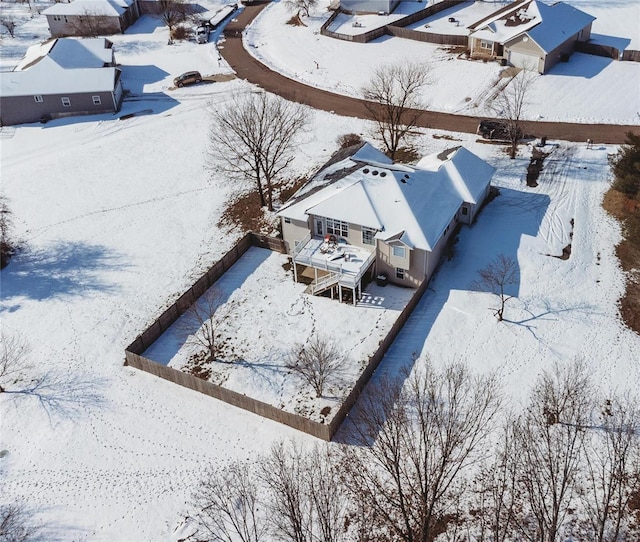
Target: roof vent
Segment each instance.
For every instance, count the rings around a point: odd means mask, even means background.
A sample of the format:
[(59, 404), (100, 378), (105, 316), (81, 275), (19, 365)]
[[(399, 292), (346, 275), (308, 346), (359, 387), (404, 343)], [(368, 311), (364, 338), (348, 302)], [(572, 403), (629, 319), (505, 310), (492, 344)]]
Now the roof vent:
[(384, 177), (388, 174), (387, 173), (383, 171), (383, 172), (380, 173), (381, 178), (382, 177)]
[(379, 172), (377, 170), (373, 170), (372, 173), (372, 175), (376, 176), (376, 174), (377, 176)]
[(368, 174), (370, 170), (368, 168), (364, 168), (366, 169), (363, 169), (363, 173), (366, 174)]
[(400, 181), (404, 184), (408, 183), (406, 182), (408, 181), (404, 178), (401, 178)]

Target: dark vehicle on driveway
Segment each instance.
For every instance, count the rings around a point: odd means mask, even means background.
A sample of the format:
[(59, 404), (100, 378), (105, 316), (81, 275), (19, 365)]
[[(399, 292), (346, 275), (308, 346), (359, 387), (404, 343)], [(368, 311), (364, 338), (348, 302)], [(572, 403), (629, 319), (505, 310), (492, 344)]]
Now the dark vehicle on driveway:
[(186, 85), (193, 84), (197, 84), (203, 81), (200, 72), (196, 71), (190, 71), (182, 74), (175, 78), (174, 79), (174, 85), (178, 87), (182, 87)]

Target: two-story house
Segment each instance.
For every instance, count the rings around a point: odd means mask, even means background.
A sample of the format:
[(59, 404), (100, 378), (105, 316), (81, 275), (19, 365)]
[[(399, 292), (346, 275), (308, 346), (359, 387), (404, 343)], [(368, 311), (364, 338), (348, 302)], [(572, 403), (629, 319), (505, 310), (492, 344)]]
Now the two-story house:
[(385, 276), (389, 281), (402, 286), (415, 287), (431, 277), (439, 262), (449, 238), (459, 223), (471, 224), (488, 194), (494, 167), (461, 146), (422, 159), (414, 166), (395, 164), (386, 156), (366, 142), (339, 152), (279, 210), (284, 240), (293, 263), (296, 280), (310, 279), (309, 292), (317, 294), (327, 291), (336, 292), (341, 300), (343, 289), (351, 290), (354, 302), (360, 296), (363, 276)]

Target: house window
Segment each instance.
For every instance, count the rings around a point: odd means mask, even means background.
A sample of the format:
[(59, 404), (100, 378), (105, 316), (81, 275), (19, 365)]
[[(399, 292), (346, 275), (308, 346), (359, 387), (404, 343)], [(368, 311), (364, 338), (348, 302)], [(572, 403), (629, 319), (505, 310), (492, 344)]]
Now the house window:
[(63, 107), (67, 107), (71, 106), (71, 103), (70, 98), (66, 97), (62, 97), (61, 99)]
[(363, 244), (368, 245), (375, 245), (375, 241), (374, 237), (376, 233), (376, 230), (369, 228), (363, 227), (362, 232), (362, 240)]
[(332, 234), (338, 236), (344, 237), (348, 237), (348, 223), (338, 220), (327, 218), (326, 221), (326, 229), (328, 234)]
[(405, 246), (394, 245), (392, 246), (393, 256), (401, 258), (405, 258)]
[(481, 40), (480, 43), (480, 48), (485, 49), (492, 49), (493, 43), (489, 41)]
[(35, 95), (34, 97), (34, 101), (37, 103), (41, 103), (43, 102), (43, 98), (42, 95)]
[(396, 268), (396, 278), (402, 280), (405, 278), (405, 270), (401, 268)]
[(468, 215), (468, 208), (466, 207), (462, 207), (462, 215)]
[(92, 96), (92, 100), (94, 105), (99, 105), (101, 104), (101, 100), (100, 96)]
[(290, 224), (291, 223), (291, 219), (287, 217), (284, 217), (284, 223)]

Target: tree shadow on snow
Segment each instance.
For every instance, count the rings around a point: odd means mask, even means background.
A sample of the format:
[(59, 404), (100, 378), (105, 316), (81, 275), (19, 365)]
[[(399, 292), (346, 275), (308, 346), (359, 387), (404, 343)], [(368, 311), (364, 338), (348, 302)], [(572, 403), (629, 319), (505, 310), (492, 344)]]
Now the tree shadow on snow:
[[(404, 381), (409, 374), (415, 362), (422, 354), (426, 340), (438, 316), (449, 302), (448, 310), (464, 311), (464, 307), (457, 307), (455, 301), (450, 301), (457, 291), (480, 291), (475, 283), (478, 278), (478, 272), (499, 255), (503, 255), (514, 260), (516, 281), (508, 286), (508, 294), (517, 297), (520, 291), (520, 272), (517, 255), (522, 236), (537, 236), (551, 199), (545, 194), (501, 188), (499, 195), (485, 206), (472, 227), (462, 226), (453, 256), (449, 261), (445, 257), (431, 280), (427, 290), (389, 349), (334, 438), (335, 441), (353, 445), (361, 444), (355, 439), (352, 424), (357, 422), (359, 409), (371, 408), (371, 398), (380, 388), (397, 379)], [(452, 345), (452, 359), (437, 362), (450, 362), (454, 360), (455, 345)]]
[[(251, 247), (193, 304), (198, 306), (200, 314), (207, 314), (209, 299), (214, 301), (216, 311), (228, 301), (235, 290), (242, 288), (243, 283), (271, 256), (271, 250)], [(186, 343), (191, 335), (197, 333), (202, 324), (199, 318), (194, 318), (193, 313), (189, 308), (151, 345), (142, 354), (149, 359), (161, 364), (166, 365), (174, 358)], [(238, 307), (233, 307), (232, 313), (238, 312)], [(269, 284), (263, 286), (268, 289)]]
[(83, 375), (79, 373), (52, 369), (37, 377), (27, 381), (20, 380), (7, 384), (3, 395), (15, 402), (27, 399), (34, 400), (45, 411), (51, 423), (56, 419), (63, 419), (74, 421), (95, 409), (104, 409), (107, 403), (105, 394), (107, 383), (96, 379), (95, 375)]
[(115, 291), (116, 286), (107, 282), (103, 273), (123, 269), (123, 263), (115, 252), (103, 246), (77, 242), (58, 242), (41, 249), (31, 249), (27, 247), (14, 256), (8, 266), (1, 271), (2, 287), (0, 298), (0, 310), (11, 310), (12, 299), (24, 297), (38, 301), (61, 297), (86, 295), (91, 292), (100, 292), (107, 293)]

